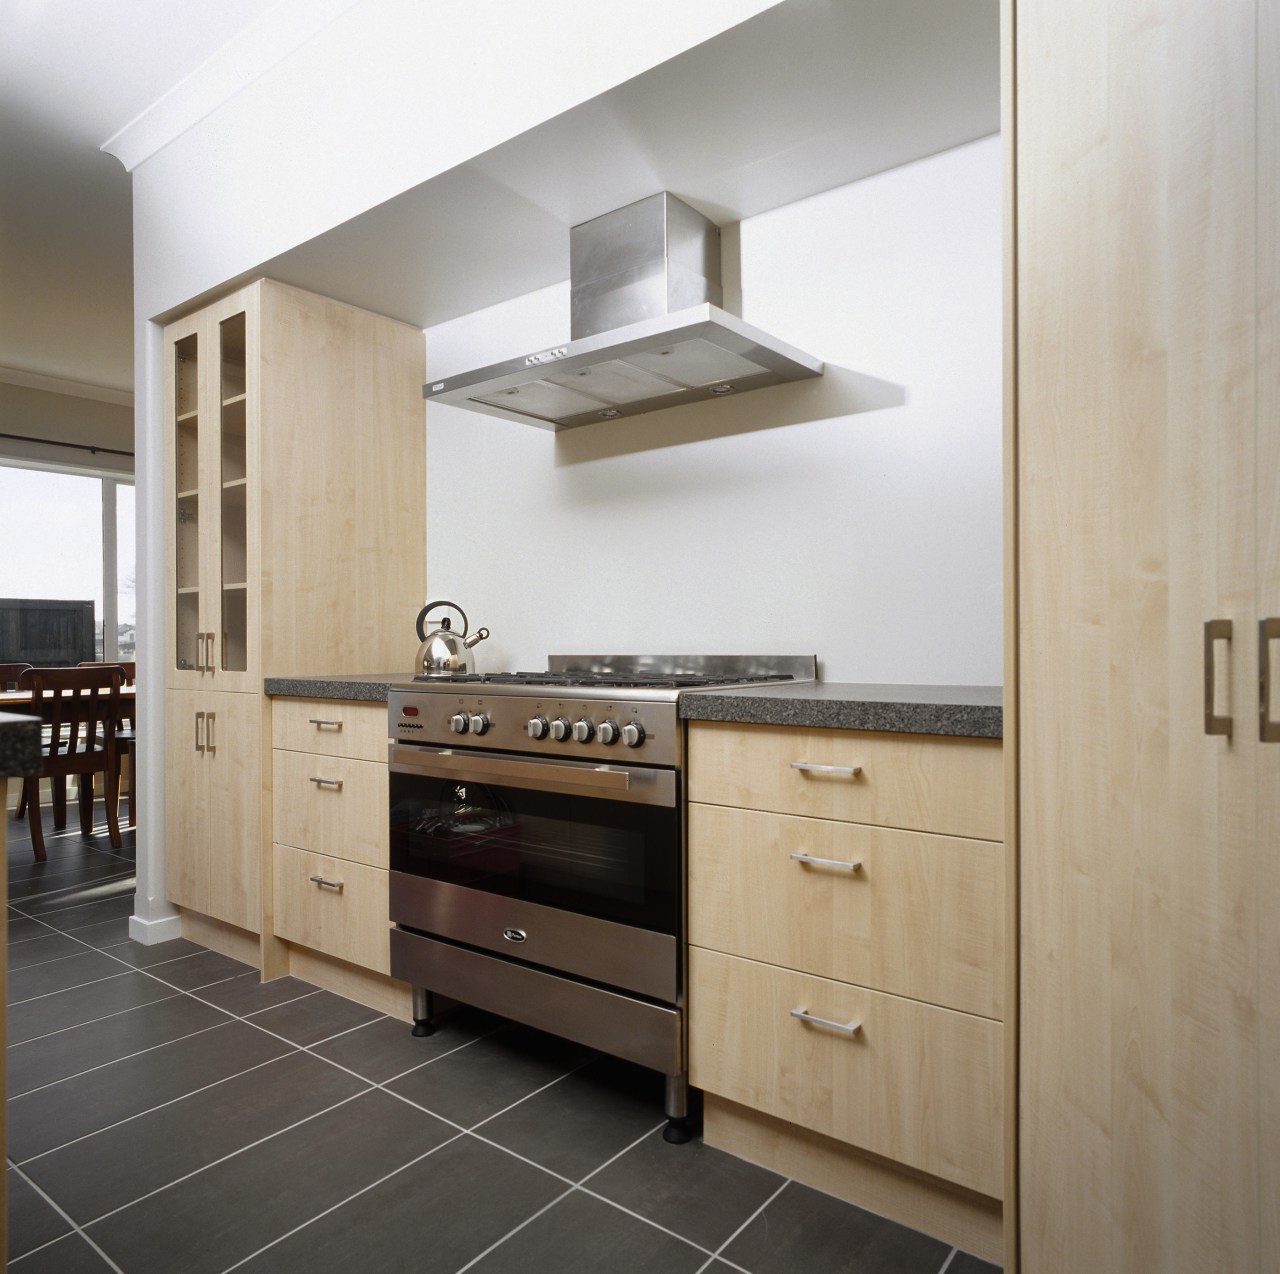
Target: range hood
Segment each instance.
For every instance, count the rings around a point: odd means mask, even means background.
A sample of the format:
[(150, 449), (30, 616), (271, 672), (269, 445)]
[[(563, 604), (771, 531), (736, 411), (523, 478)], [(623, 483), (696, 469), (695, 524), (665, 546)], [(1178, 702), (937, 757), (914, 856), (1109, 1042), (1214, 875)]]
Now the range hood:
[(571, 338), (568, 343), (424, 385), (424, 398), (554, 430), (581, 426), (821, 375), (824, 364), (755, 328), (721, 308), (719, 227), (666, 191), (571, 228)]

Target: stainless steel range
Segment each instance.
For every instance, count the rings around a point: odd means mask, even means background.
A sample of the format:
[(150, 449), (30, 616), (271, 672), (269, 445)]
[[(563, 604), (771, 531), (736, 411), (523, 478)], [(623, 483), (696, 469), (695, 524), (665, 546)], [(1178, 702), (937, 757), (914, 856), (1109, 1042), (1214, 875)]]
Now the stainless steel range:
[(391, 972), (413, 986), (415, 1035), (432, 1032), (436, 995), (481, 1007), (661, 1071), (666, 1077), (667, 1141), (687, 1140), (687, 1073), (684, 1028), (684, 736), (677, 702), (682, 691), (816, 678), (815, 657), (557, 656), (543, 673), (434, 675), (392, 687), (389, 695)]

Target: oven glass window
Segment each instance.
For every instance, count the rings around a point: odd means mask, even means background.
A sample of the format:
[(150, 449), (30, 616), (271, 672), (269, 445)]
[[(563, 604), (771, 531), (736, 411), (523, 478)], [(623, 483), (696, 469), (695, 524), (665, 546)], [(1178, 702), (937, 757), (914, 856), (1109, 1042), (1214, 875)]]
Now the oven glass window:
[(663, 932), (678, 933), (680, 901), (679, 815), (676, 809), (391, 773), (391, 868), (453, 884)]

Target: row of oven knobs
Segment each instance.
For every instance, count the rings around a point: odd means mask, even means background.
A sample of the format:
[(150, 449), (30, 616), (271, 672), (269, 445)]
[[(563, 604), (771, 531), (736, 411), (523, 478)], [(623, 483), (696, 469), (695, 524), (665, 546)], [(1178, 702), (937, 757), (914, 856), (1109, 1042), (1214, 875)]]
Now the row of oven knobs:
[(476, 735), (482, 735), (488, 730), (490, 723), (487, 714), (468, 714), (459, 711), (450, 717), (449, 726), (451, 731), (458, 734), (464, 734), (470, 732)]
[(621, 726), (611, 719), (603, 721), (597, 727), (590, 719), (582, 718), (571, 724), (567, 718), (560, 717), (548, 722), (545, 717), (536, 716), (527, 721), (527, 733), (533, 739), (549, 738), (555, 741), (562, 741), (570, 737), (577, 742), (585, 744), (595, 739), (602, 744), (611, 745), (620, 739), (625, 746), (635, 748), (644, 743), (645, 735), (643, 727), (639, 722), (629, 722)]

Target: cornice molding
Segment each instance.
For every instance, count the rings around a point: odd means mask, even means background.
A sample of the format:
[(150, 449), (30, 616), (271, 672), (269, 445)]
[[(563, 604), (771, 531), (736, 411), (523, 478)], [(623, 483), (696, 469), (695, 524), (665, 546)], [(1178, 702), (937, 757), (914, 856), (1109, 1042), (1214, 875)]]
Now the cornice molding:
[(279, 0), (99, 147), (118, 159), (129, 172), (171, 142), (202, 121), (362, 0)]
[(8, 367), (0, 366), (0, 382), (30, 389), (82, 398), (132, 408), (135, 400), (133, 392)]

